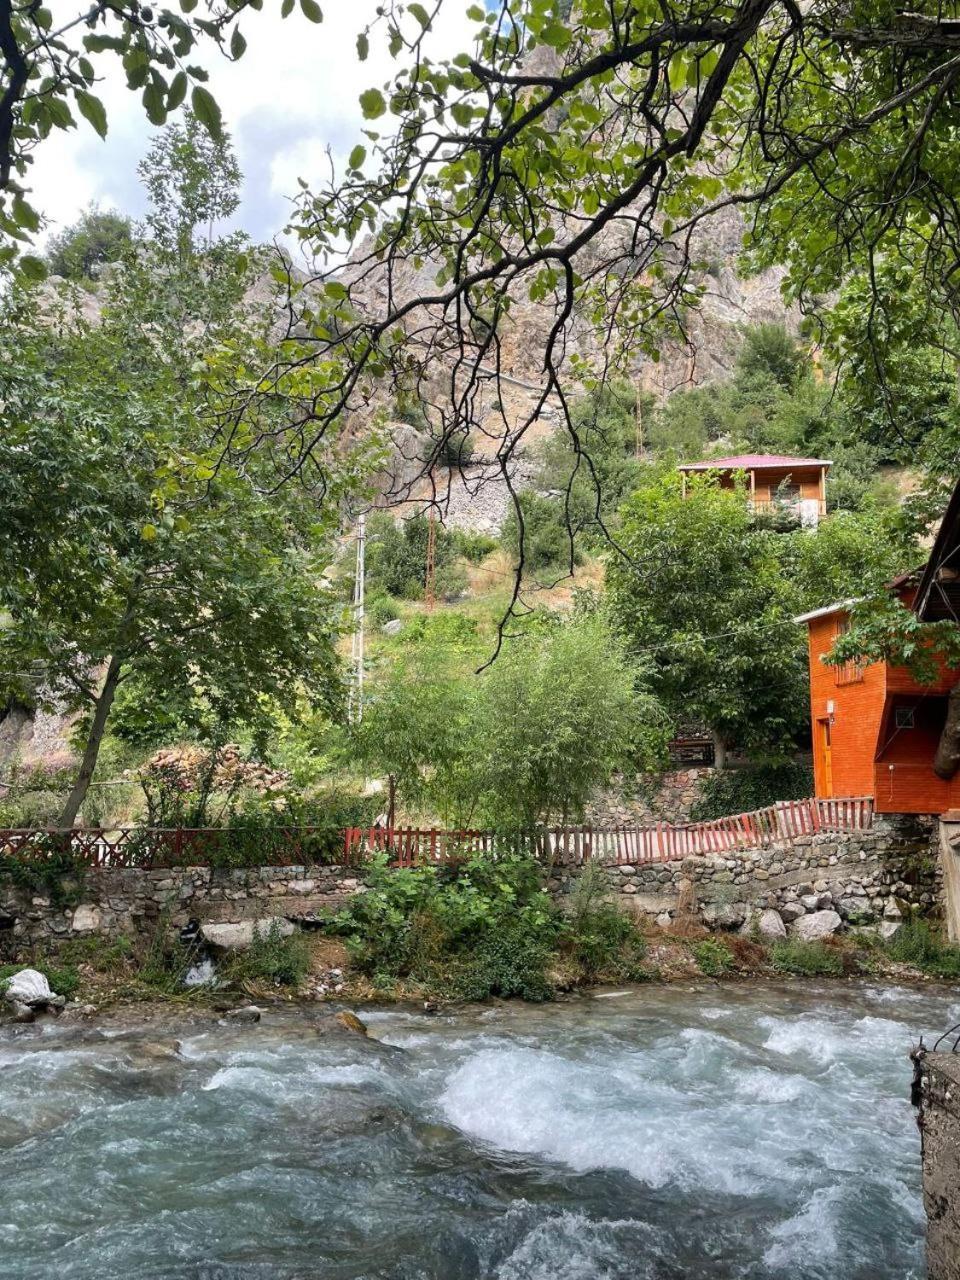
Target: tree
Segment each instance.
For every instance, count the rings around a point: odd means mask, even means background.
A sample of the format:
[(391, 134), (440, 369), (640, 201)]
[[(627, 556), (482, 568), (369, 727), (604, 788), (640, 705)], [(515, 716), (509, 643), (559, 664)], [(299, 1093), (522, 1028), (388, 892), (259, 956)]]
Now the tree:
[(212, 244), (214, 225), (228, 219), (239, 207), (242, 176), (228, 133), (221, 130), (215, 138), (202, 125), (193, 111), (186, 111), (182, 124), (169, 125), (156, 139), (137, 169), (152, 205), (146, 221), (157, 244), (182, 256), (194, 250), (198, 228), (206, 222), (206, 243)]
[(641, 681), (642, 668), (631, 662), (600, 617), (586, 617), (514, 638), (485, 675), (479, 710), (482, 784), (486, 814), (498, 825), (527, 829), (554, 821), (564, 823), (579, 818), (598, 787), (608, 782), (614, 772), (629, 765), (645, 770), (662, 759), (667, 733), (663, 710)]
[(133, 242), (131, 221), (125, 215), (91, 206), (71, 225), (50, 240), (45, 257), (47, 266), (51, 273), (78, 283), (93, 282), (104, 265), (118, 262), (130, 249)]
[(468, 820), (476, 799), (473, 739), (475, 684), (455, 671), (449, 652), (437, 645), (425, 644), (398, 656), (375, 680), (366, 703), (363, 718), (353, 734), (357, 760), (369, 770), (387, 775), (387, 826), (395, 826), (398, 798), (408, 811), (429, 802), (446, 818), (462, 825)]
[(626, 558), (611, 557), (607, 571), (612, 613), (631, 650), (653, 661), (653, 688), (676, 718), (701, 723), (713, 732), (718, 766), (722, 767), (727, 751), (735, 746), (757, 754), (789, 752), (805, 717), (806, 675), (803, 638), (781, 589), (780, 535), (755, 528), (743, 490), (723, 490), (711, 479), (691, 478), (686, 499), (681, 496), (678, 477), (672, 475), (637, 493), (626, 505), (619, 535)]
[[(27, 200), (25, 183), (34, 150), (56, 129), (73, 129), (79, 115), (103, 138), (109, 126), (106, 106), (96, 91), (103, 64), (95, 65), (104, 54), (121, 64), (129, 90), (139, 93), (149, 122), (157, 127), (189, 97), (193, 112), (214, 138), (221, 131), (220, 109), (206, 85), (209, 72), (190, 59), (212, 45), (233, 62), (242, 56), (248, 43), (237, 22), (246, 12), (262, 9), (262, 0), (201, 0), (182, 0), (178, 8), (155, 8), (135, 0), (94, 0), (66, 12), (24, 0), (0, 0), (0, 263), (14, 259), (17, 245), (40, 228), (40, 216)], [(311, 22), (322, 21), (317, 0), (300, 0), (300, 9)], [(34, 279), (42, 270), (41, 262), (28, 254), (20, 264)], [(294, 3), (285, 1), (280, 12), (287, 17)]]
[(652, 688), (675, 718), (698, 721), (713, 732), (719, 765), (732, 747), (759, 758), (789, 754), (807, 720), (808, 708), (805, 636), (793, 620), (797, 614), (862, 592), (879, 591), (892, 574), (910, 565), (917, 552), (910, 528), (896, 511), (835, 515), (815, 532), (774, 533), (751, 515), (744, 490), (721, 489), (713, 478), (691, 478), (685, 499), (673, 474), (638, 492), (625, 506), (619, 537), (625, 554), (609, 558), (608, 579), (612, 614), (631, 649), (653, 663)]
[[(558, 405), (576, 467), (582, 454), (570, 421), (569, 399), (656, 356), (666, 339), (685, 340), (685, 317), (706, 287), (703, 232), (720, 215), (743, 217), (748, 250), (756, 263), (785, 262), (787, 295), (820, 315), (851, 269), (861, 269), (880, 300), (875, 264), (889, 257), (920, 272), (934, 307), (960, 312), (956, 281), (956, 140), (952, 126), (960, 74), (956, 30), (932, 1), (908, 16), (872, 2), (854, 11), (834, 0), (741, 0), (722, 11), (697, 0), (667, 10), (610, 0), (504, 0), (469, 10), (478, 25), (475, 47), (447, 62), (430, 61), (421, 44), (433, 18), (425, 8), (386, 4), (357, 45), (362, 58), (381, 29), (400, 67), (394, 81), (360, 96), (369, 129), (340, 180), (303, 196), (297, 229), (320, 266), (288, 317), (298, 368), (313, 347), (314, 367), (324, 371), (308, 424), (297, 424), (296, 447), (309, 449), (342, 414), (366, 405), (376, 384), (425, 392), (445, 433), (472, 429), (477, 401), (500, 378), (508, 355), (505, 338), (516, 307), (533, 308), (538, 320), (524, 355), (541, 371), (530, 411), (503, 427), (490, 472), (515, 495), (510, 465), (549, 401)], [(341, 270), (343, 244), (352, 252), (349, 273)]]
[[(42, 700), (58, 697), (90, 713), (83, 757), (60, 823), (71, 826), (83, 803), (119, 686), (134, 679), (148, 696), (163, 701), (173, 689), (179, 711), (185, 695), (204, 704), (221, 724), (260, 724), (268, 699), (293, 711), (300, 699), (334, 708), (341, 687), (334, 643), (339, 613), (320, 583), (340, 502), (350, 481), (332, 490), (318, 473), (313, 483), (276, 489), (277, 462), (266, 448), (223, 459), (218, 437), (226, 427), (201, 371), (215, 369), (221, 351), (255, 352), (270, 330), (270, 302), (260, 312), (246, 301), (254, 265), (226, 241), (185, 259), (150, 240), (101, 288), (99, 319), (85, 320), (69, 288), (58, 294), (30, 285), (11, 289), (0, 308), (0, 398), (5, 410), (0, 455), (0, 679), (7, 688), (33, 684)], [(269, 405), (259, 404), (259, 427), (269, 424)], [(245, 431), (244, 419), (230, 420), (231, 431)]]

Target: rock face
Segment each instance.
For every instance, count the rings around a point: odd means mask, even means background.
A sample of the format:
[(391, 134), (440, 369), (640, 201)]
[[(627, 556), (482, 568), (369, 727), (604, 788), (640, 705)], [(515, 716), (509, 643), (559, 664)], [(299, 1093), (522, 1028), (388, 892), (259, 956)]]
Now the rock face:
[(796, 937), (802, 941), (816, 941), (832, 935), (842, 926), (841, 916), (834, 910), (819, 910), (801, 917), (793, 924), (793, 931)]
[(235, 923), (206, 923), (201, 926), (200, 937), (211, 947), (227, 951), (244, 950), (250, 947), (257, 932), (263, 938), (275, 929), (283, 939), (293, 934), (295, 927), (291, 922), (281, 917), (267, 917), (259, 919), (242, 921)]
[(38, 971), (28, 968), (22, 970), (7, 980), (3, 991), (4, 999), (16, 1006), (32, 1010), (48, 1008), (62, 1008), (65, 1003), (65, 998), (52, 992), (46, 977)]

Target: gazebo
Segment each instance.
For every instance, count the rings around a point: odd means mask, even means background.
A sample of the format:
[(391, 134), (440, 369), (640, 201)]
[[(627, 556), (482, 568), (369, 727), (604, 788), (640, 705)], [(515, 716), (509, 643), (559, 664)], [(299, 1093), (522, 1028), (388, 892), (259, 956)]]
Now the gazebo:
[(758, 511), (778, 505), (794, 510), (804, 526), (815, 527), (826, 512), (826, 473), (833, 463), (829, 460), (768, 454), (743, 454), (683, 464), (678, 468), (683, 479), (683, 489), (686, 496), (686, 479), (689, 474), (717, 472), (721, 487), (733, 488), (738, 474), (745, 475), (749, 487), (749, 501), (752, 508)]

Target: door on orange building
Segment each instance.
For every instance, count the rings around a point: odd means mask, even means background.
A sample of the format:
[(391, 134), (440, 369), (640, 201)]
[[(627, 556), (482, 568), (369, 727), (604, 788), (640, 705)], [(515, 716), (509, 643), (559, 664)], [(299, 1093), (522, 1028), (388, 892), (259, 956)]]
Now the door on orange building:
[(819, 792), (824, 796), (833, 796), (831, 722), (829, 717), (824, 717), (817, 720), (816, 756), (819, 767)]

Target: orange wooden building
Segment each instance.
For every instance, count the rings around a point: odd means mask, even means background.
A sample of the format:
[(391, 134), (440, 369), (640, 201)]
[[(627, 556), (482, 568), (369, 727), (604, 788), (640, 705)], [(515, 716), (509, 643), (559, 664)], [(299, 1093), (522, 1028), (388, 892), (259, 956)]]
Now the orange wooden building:
[(804, 526), (815, 526), (826, 512), (826, 473), (832, 464), (829, 460), (765, 454), (744, 454), (685, 464), (678, 468), (684, 481), (688, 475), (707, 472), (718, 472), (721, 487), (733, 488), (738, 475), (743, 475), (749, 488), (749, 501), (752, 508), (759, 511), (772, 507), (776, 503), (794, 510)]
[[(942, 665), (934, 684), (919, 684), (906, 669), (882, 662), (834, 667), (821, 661), (848, 625), (853, 601), (845, 601), (801, 616), (808, 628), (812, 733), (816, 796), (873, 796), (877, 812), (938, 814), (960, 806), (960, 771), (947, 781), (933, 772), (933, 760), (946, 715), (947, 695), (960, 678), (960, 671)], [(925, 621), (960, 617), (960, 488), (958, 484), (925, 569), (901, 577), (891, 584), (891, 589)]]

